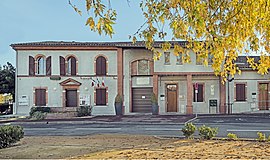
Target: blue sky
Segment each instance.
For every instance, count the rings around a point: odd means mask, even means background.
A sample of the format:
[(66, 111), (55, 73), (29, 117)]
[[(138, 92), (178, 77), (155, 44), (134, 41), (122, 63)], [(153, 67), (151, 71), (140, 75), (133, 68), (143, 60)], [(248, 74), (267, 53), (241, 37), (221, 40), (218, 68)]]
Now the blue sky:
[[(128, 35), (135, 33), (139, 27), (143, 24), (144, 19), (141, 11), (139, 7), (139, 1), (132, 0), (128, 6), (127, 0), (111, 0), (113, 9), (116, 9), (118, 14), (117, 19), (117, 23), (114, 27), (116, 32), (113, 38), (98, 35), (98, 33), (93, 32), (85, 25), (87, 13), (83, 16), (79, 16), (68, 3), (68, 0), (0, 0), (0, 58), (0, 65), (6, 64), (6, 62), (10, 62), (15, 66), (15, 52), (9, 45), (13, 43), (44, 41), (87, 41), (130, 41)], [(79, 8), (83, 9), (85, 0), (72, 0)]]

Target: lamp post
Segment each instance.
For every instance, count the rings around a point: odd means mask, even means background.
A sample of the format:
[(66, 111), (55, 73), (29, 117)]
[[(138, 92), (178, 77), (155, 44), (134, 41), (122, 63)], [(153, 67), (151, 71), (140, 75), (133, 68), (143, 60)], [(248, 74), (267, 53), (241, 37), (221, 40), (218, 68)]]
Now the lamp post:
[(227, 78), (228, 84), (227, 88), (228, 90), (228, 114), (231, 114), (232, 110), (232, 104), (230, 102), (230, 82), (231, 82), (235, 79), (233, 78), (230, 79), (229, 76), (229, 74)]

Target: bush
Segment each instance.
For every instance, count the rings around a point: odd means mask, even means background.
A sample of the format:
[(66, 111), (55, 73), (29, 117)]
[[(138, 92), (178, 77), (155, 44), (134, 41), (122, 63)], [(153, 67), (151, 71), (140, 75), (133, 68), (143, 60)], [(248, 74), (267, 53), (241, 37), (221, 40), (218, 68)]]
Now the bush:
[(191, 138), (193, 134), (194, 134), (196, 130), (196, 126), (191, 123), (186, 123), (184, 128), (182, 128), (182, 131), (185, 137), (187, 138)]
[(151, 98), (151, 103), (154, 104), (158, 104), (158, 102), (157, 97), (155, 93), (152, 93)]
[(90, 116), (92, 111), (92, 107), (90, 106), (80, 106), (80, 108), (78, 108), (77, 113), (78, 118), (79, 117), (86, 116)]
[(39, 111), (37, 111), (33, 113), (31, 117), (32, 120), (42, 120), (46, 118), (47, 114), (47, 113)]
[(5, 148), (9, 146), (14, 143), (18, 142), (22, 137), (23, 139), (24, 131), (23, 133), (23, 128), (20, 126), (14, 126), (9, 125), (5, 126), (1, 126), (0, 129), (0, 149), (3, 148)]
[(31, 118), (33, 116), (34, 112), (40, 111), (41, 112), (46, 113), (50, 113), (51, 112), (51, 108), (49, 107), (32, 107), (29, 114)]
[(265, 134), (264, 134), (261, 132), (257, 132), (258, 138), (257, 140), (260, 142), (262, 142), (266, 141), (266, 137)]
[(228, 137), (229, 140), (237, 140), (238, 139), (237, 135), (232, 133), (228, 133), (227, 137)]
[(207, 140), (211, 139), (216, 136), (216, 135), (218, 132), (218, 128), (214, 128), (208, 127), (204, 125), (198, 128), (200, 137), (203, 139), (207, 139)]

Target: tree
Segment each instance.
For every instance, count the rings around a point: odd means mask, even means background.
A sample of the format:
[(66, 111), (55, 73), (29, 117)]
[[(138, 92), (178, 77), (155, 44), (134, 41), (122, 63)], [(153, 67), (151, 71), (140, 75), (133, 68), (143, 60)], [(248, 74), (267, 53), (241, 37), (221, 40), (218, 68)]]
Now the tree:
[[(212, 67), (216, 75), (221, 75), (225, 80), (228, 75), (234, 76), (236, 73), (241, 74), (240, 70), (234, 62), (240, 53), (246, 55), (250, 66), (260, 74), (267, 74), (270, 67), (270, 60), (269, 56), (270, 48), (270, 0), (141, 0), (140, 4), (145, 20), (145, 22), (134, 35), (130, 36), (134, 43), (138, 38), (142, 38), (145, 42), (146, 48), (154, 52), (154, 59), (159, 59), (161, 53), (153, 45), (154, 41), (159, 39), (164, 40), (168, 37), (168, 34), (172, 34), (171, 41), (180, 40), (184, 40), (188, 42), (187, 48), (193, 50), (203, 62), (205, 66), (208, 65), (208, 56), (211, 56), (213, 62)], [(116, 19), (116, 10), (112, 9), (110, 4), (110, 0), (85, 0), (86, 4), (86, 11), (95, 13), (87, 19), (86, 24), (92, 31), (96, 31), (100, 34), (105, 34), (111, 36), (114, 34), (113, 25)], [(182, 54), (184, 62), (190, 62), (190, 56), (186, 49), (170, 41), (165, 41), (161, 48), (165, 51), (173, 47), (175, 55)], [(261, 56), (259, 63), (254, 62), (254, 59), (248, 57), (251, 53), (255, 53)], [(70, 5), (81, 15), (82, 11), (69, 1)], [(164, 28), (169, 28), (169, 30), (164, 30)]]
[(15, 69), (12, 65), (11, 63), (7, 62), (7, 65), (3, 65), (3, 67), (0, 66), (0, 91), (1, 95), (3, 93), (11, 93), (14, 97), (15, 91)]

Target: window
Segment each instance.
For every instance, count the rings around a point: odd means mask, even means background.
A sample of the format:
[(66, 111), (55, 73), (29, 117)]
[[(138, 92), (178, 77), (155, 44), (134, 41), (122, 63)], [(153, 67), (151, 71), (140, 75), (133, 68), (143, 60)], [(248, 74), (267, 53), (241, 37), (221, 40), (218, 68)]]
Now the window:
[[(204, 58), (199, 56), (200, 54), (201, 53), (197, 53), (196, 56), (196, 65), (203, 65), (203, 64), (205, 60)], [(212, 65), (213, 61), (213, 55), (209, 53), (208, 52), (207, 61), (208, 61), (208, 65)]]
[(43, 57), (38, 57), (37, 60), (37, 73), (36, 71), (37, 75), (45, 75), (45, 58)]
[(29, 56), (29, 75), (35, 75), (35, 59), (31, 56)]
[(46, 106), (46, 89), (35, 89), (35, 106)]
[(193, 88), (193, 102), (204, 102), (204, 84), (196, 84), (198, 85), (198, 89), (196, 94), (196, 88), (194, 87), (196, 87), (194, 83)]
[(76, 75), (76, 59), (75, 58), (71, 56), (71, 58), (70, 56), (67, 60), (67, 73), (66, 71), (67, 75)]
[(149, 62), (148, 60), (139, 60), (138, 63), (138, 75), (149, 75), (150, 71)]
[(107, 66), (105, 57), (101, 56), (99, 56), (96, 60), (96, 75), (101, 76), (105, 76), (107, 72)]
[(163, 64), (167, 65), (170, 64), (170, 52), (164, 52), (165, 58), (165, 63)]
[(182, 59), (182, 53), (179, 53), (177, 57), (176, 55), (176, 64), (178, 65), (182, 65), (183, 64)]
[(246, 101), (246, 84), (244, 83), (237, 83), (239, 84), (235, 84), (235, 101), (240, 101), (238, 102), (245, 101)]
[(107, 97), (106, 99), (107, 93), (106, 88), (100, 88), (96, 89), (96, 105), (106, 105)]

